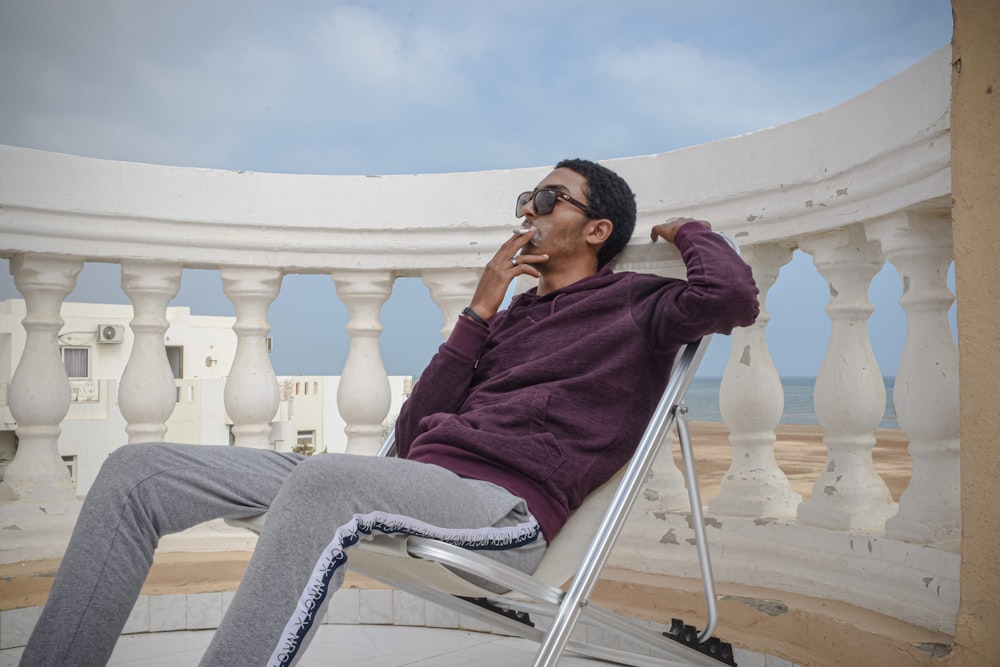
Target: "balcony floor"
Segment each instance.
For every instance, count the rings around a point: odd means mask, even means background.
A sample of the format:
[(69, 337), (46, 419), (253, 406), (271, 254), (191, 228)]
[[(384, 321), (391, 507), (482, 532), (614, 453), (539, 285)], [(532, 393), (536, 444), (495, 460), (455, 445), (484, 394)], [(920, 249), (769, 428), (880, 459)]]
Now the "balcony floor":
[[(474, 664), (478, 667), (519, 667), (531, 663), (538, 644), (519, 638), (503, 637), (486, 633), (418, 627), (365, 625), (322, 625), (308, 650), (299, 663), (300, 667), (324, 667), (334, 664), (363, 664), (367, 667), (463, 667)], [(213, 630), (126, 635), (121, 638), (109, 663), (109, 667), (178, 667), (195, 666), (210, 642)], [(608, 665), (612, 664), (566, 654), (560, 662), (561, 667)], [(19, 660), (22, 648), (0, 651), (0, 667), (14, 667)]]

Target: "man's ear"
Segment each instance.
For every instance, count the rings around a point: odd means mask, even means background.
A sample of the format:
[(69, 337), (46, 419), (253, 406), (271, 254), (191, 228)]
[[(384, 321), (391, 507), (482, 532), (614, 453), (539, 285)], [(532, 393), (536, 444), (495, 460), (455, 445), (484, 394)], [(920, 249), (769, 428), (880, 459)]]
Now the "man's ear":
[(588, 226), (588, 231), (586, 235), (586, 239), (589, 244), (596, 245), (603, 245), (609, 238), (613, 230), (613, 223), (608, 219), (591, 220)]

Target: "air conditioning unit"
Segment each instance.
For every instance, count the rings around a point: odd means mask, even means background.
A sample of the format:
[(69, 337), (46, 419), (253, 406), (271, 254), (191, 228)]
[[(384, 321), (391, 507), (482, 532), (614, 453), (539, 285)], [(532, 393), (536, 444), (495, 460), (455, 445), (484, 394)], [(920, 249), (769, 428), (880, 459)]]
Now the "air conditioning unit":
[(102, 324), (98, 326), (97, 335), (97, 342), (105, 344), (113, 343), (114, 344), (122, 343), (124, 339), (124, 325)]

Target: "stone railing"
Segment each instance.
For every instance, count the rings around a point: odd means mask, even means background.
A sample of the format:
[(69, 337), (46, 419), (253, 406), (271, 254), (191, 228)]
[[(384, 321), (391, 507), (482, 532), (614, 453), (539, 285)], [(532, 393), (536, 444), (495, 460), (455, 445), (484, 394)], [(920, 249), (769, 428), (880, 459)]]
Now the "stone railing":
[[(738, 241), (757, 278), (763, 301), (796, 248), (809, 254), (829, 288), (830, 339), (825, 359), (816, 371), (815, 410), (823, 432), (828, 461), (807, 502), (794, 492), (774, 456), (775, 430), (783, 410), (782, 388), (768, 350), (766, 308), (753, 326), (735, 332), (721, 390), (721, 409), (734, 453), (718, 495), (707, 500), (716, 572), (719, 579), (845, 601), (936, 630), (952, 632), (957, 608), (960, 536), (957, 353), (946, 314), (953, 299), (945, 278), (952, 259), (950, 215), (950, 51), (944, 48), (895, 78), (836, 108), (777, 128), (670, 153), (609, 161), (635, 188), (640, 212), (636, 235), (617, 268), (677, 273), (678, 259), (664, 246), (643, 240), (650, 225), (676, 215), (703, 217)], [(264, 447), (280, 397), (266, 348), (268, 310), (288, 273), (328, 273), (349, 313), (350, 348), (337, 401), (349, 434), (349, 452), (374, 452), (390, 404), (389, 387), (379, 351), (380, 311), (398, 277), (420, 277), (449, 323), (468, 302), (482, 266), (512, 227), (511, 198), (544, 177), (548, 167), (495, 172), (379, 177), (294, 176), (191, 169), (113, 162), (0, 146), (0, 248), (27, 306), (25, 350), (9, 387), (9, 408), (17, 423), (18, 451), (5, 473), (0, 512), (71, 506), (75, 498), (57, 446), (71, 391), (59, 355), (60, 306), (86, 261), (120, 263), (123, 288), (135, 308), (133, 353), (120, 381), (119, 400), (131, 442), (162, 438), (177, 394), (164, 351), (165, 309), (178, 290), (182, 268), (215, 268), (236, 312), (237, 349), (224, 393), (237, 445)], [(873, 465), (874, 434), (885, 410), (886, 394), (867, 333), (869, 282), (887, 260), (900, 275), (907, 328), (894, 389), (896, 415), (910, 442), (914, 475), (897, 506)], [(698, 576), (677, 471), (669, 457), (661, 457), (645, 498), (616, 551), (614, 565), (650, 572)]]

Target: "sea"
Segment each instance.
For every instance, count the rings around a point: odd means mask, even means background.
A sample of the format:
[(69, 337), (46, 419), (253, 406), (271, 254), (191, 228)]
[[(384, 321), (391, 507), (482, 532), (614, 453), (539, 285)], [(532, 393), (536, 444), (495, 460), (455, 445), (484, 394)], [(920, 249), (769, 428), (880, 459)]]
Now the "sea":
[[(814, 411), (813, 390), (816, 381), (816, 377), (789, 377), (781, 379), (784, 392), (784, 409), (780, 424), (792, 424), (819, 425)], [(686, 395), (685, 402), (689, 409), (688, 418), (692, 420), (719, 422), (723, 422), (719, 407), (719, 394), (721, 378), (705, 378), (695, 377)], [(886, 411), (880, 426), (884, 428), (899, 429), (893, 405), (893, 392), (894, 376), (884, 378), (886, 390)]]

